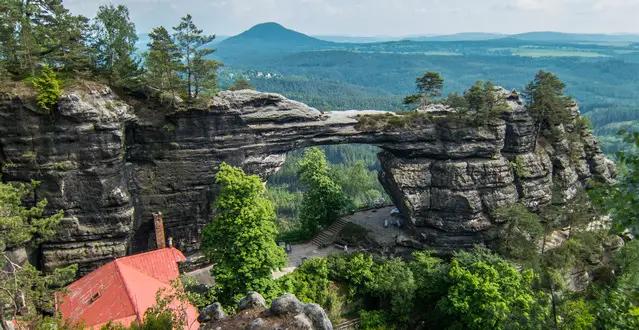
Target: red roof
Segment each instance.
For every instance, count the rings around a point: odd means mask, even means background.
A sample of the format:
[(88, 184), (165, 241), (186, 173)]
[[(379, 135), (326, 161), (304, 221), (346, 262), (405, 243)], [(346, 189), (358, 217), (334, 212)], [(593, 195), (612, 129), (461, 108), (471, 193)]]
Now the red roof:
[[(185, 256), (178, 250), (174, 248), (167, 248), (117, 259), (103, 266), (68, 286), (68, 293), (58, 299), (59, 304), (58, 308), (64, 319), (76, 323), (82, 323), (92, 329), (96, 329), (110, 321), (116, 322), (128, 327), (133, 322), (143, 320), (145, 311), (156, 303), (156, 293), (162, 288), (171, 289), (170, 281), (179, 278), (177, 262), (185, 260)], [(190, 304), (187, 308), (188, 325), (184, 328), (198, 329), (199, 325), (196, 320), (198, 315), (197, 310)]]

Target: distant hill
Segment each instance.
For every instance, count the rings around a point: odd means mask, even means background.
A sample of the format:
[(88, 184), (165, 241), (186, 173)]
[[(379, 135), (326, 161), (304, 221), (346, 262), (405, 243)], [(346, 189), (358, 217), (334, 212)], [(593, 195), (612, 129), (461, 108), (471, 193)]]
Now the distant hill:
[(404, 38), (405, 40), (418, 41), (477, 41), (497, 39), (503, 38), (508, 35), (496, 33), (468, 32), (465, 33), (460, 33), (448, 35), (425, 36), (419, 37), (408, 37)]
[(213, 57), (223, 60), (221, 61), (240, 59), (244, 57), (269, 56), (321, 49), (329, 47), (335, 43), (318, 39), (286, 28), (276, 23), (264, 23), (259, 24), (240, 34), (226, 39), (215, 46), (218, 50)]
[(398, 41), (405, 38), (402, 37), (382, 36), (361, 37), (353, 36), (341, 36), (337, 35), (331, 36), (327, 36), (323, 35), (323, 36), (318, 35), (314, 37), (321, 40), (339, 43), (373, 43), (394, 41)]
[(526, 33), (518, 34), (507, 36), (510, 38), (527, 41), (547, 41), (558, 42), (556, 41), (565, 42), (639, 42), (639, 35), (635, 34), (579, 34), (555, 32), (530, 32)]

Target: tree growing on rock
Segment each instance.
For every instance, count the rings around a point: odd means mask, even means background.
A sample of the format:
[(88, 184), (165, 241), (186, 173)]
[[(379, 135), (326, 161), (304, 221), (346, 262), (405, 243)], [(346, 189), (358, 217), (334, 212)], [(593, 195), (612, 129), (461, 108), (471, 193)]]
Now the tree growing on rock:
[(216, 292), (221, 303), (229, 305), (234, 303), (234, 299), (251, 291), (261, 292), (268, 295), (273, 286), (272, 271), (286, 265), (286, 256), (284, 250), (276, 244), (277, 229), (274, 222), (275, 215), (272, 203), (263, 197), (265, 189), (260, 178), (255, 175), (246, 175), (241, 169), (222, 163), (216, 176), (216, 183), (222, 187), (213, 206), (216, 216), (203, 230), (201, 247), (206, 256), (213, 262), (212, 274), (216, 282)]
[(182, 17), (180, 24), (174, 27), (174, 37), (177, 43), (180, 54), (183, 61), (183, 72), (186, 78), (186, 92), (189, 100), (197, 98), (198, 95), (202, 88), (206, 87), (208, 81), (215, 81), (215, 70), (217, 69), (216, 62), (204, 58), (209, 54), (213, 53), (215, 49), (202, 47), (216, 39), (214, 35), (203, 35), (203, 30), (197, 28), (194, 23), (191, 15), (187, 13), (186, 17)]
[(134, 23), (130, 21), (128, 8), (123, 5), (114, 6), (113, 4), (100, 6), (97, 14), (93, 21), (92, 28), (92, 36), (91, 45), (95, 52), (94, 59), (96, 68), (106, 76), (110, 85), (121, 86), (131, 83), (131, 79), (139, 76), (140, 72), (138, 64), (134, 59), (135, 45), (138, 39)]
[(433, 98), (441, 96), (441, 92), (443, 88), (444, 80), (438, 72), (426, 72), (423, 76), (416, 79), (416, 82), (418, 93), (411, 95), (405, 97), (404, 102), (405, 105), (411, 105), (417, 108), (430, 104)]
[(552, 73), (541, 70), (535, 75), (535, 79), (525, 86), (522, 95), (527, 102), (527, 107), (536, 125), (535, 146), (542, 128), (549, 127), (570, 122), (572, 118), (569, 108), (573, 101), (569, 96), (564, 95), (565, 84), (559, 80), (559, 78)]
[(150, 41), (147, 45), (150, 49), (145, 55), (146, 81), (153, 87), (169, 93), (173, 96), (179, 90), (181, 82), (178, 74), (181, 66), (181, 60), (178, 48), (173, 39), (164, 27), (162, 26), (153, 29), (149, 34)]
[(304, 231), (309, 234), (313, 234), (317, 231), (327, 227), (339, 218), (342, 214), (347, 204), (347, 200), (344, 193), (343, 189), (330, 177), (328, 163), (323, 150), (315, 147), (305, 151), (302, 161), (300, 161), (298, 174), (300, 181), (305, 187), (300, 214), (300, 219)]

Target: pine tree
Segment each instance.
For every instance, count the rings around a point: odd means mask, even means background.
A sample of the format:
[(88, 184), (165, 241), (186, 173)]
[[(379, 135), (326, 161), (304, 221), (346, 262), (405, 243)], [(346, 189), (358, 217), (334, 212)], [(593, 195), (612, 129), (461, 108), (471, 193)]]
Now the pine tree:
[(565, 84), (559, 80), (557, 76), (549, 72), (540, 70), (535, 77), (523, 90), (522, 95), (527, 101), (527, 107), (535, 122), (536, 129), (535, 140), (535, 146), (542, 128), (549, 127), (570, 122), (572, 118), (569, 107), (573, 100), (564, 94)]
[(149, 50), (145, 55), (146, 81), (153, 87), (169, 93), (174, 96), (180, 85), (180, 78), (178, 75), (181, 65), (180, 56), (177, 45), (164, 27), (160, 26), (152, 30), (149, 34), (151, 40), (148, 44)]
[[(203, 58), (216, 50), (202, 47), (215, 39), (215, 35), (202, 35), (203, 31), (197, 28), (192, 19), (192, 15), (187, 15), (181, 19), (180, 25), (173, 27), (175, 32), (174, 35), (179, 50), (184, 62), (183, 70), (186, 77), (186, 91), (189, 99), (196, 98), (203, 87), (207, 85), (206, 81), (215, 77), (211, 73), (215, 67), (215, 63), (208, 63), (205, 61), (211, 61)], [(196, 88), (196, 81), (198, 86)]]
[(443, 85), (444, 81), (441, 77), (439, 73), (435, 72), (427, 72), (421, 77), (417, 77), (416, 82), (417, 88), (419, 93), (417, 94), (407, 96), (404, 100), (404, 105), (414, 105), (418, 107), (425, 106), (429, 104), (435, 97), (441, 96), (441, 90), (443, 89)]
[(33, 84), (38, 90), (36, 99), (39, 106), (44, 110), (51, 111), (53, 106), (56, 105), (62, 93), (60, 89), (60, 83), (55, 72), (47, 65), (45, 65), (40, 76), (32, 80)]
[(96, 68), (104, 73), (108, 81), (111, 85), (120, 86), (127, 84), (128, 80), (138, 76), (140, 73), (138, 66), (134, 58), (135, 44), (138, 39), (135, 28), (135, 24), (130, 21), (128, 8), (123, 5), (115, 6), (111, 4), (109, 5), (100, 6), (97, 14), (93, 21), (92, 28), (92, 47), (95, 52), (94, 60)]
[(72, 15), (63, 6), (61, 0), (5, 0), (2, 4), (3, 9), (0, 13), (0, 61), (4, 61), (5, 69), (14, 75), (23, 76), (34, 76), (42, 62), (47, 62), (62, 70), (72, 66), (86, 65), (88, 53), (84, 43), (84, 33), (86, 29), (86, 18)]

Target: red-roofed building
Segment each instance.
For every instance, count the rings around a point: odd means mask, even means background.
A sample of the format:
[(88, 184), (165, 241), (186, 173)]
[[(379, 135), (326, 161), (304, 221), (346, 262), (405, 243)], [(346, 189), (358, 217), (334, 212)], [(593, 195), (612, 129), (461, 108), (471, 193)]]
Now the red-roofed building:
[[(103, 325), (111, 321), (127, 326), (135, 322), (141, 322), (147, 309), (156, 304), (156, 294), (161, 288), (171, 289), (170, 281), (179, 278), (179, 272), (177, 262), (185, 260), (185, 256), (177, 249), (170, 247), (149, 252), (121, 258), (108, 263), (68, 286), (67, 293), (58, 297), (58, 308), (64, 319), (76, 323), (82, 323), (91, 329), (98, 329)], [(186, 306), (188, 324), (184, 329), (198, 329), (200, 325), (197, 321), (198, 313), (194, 306)]]

